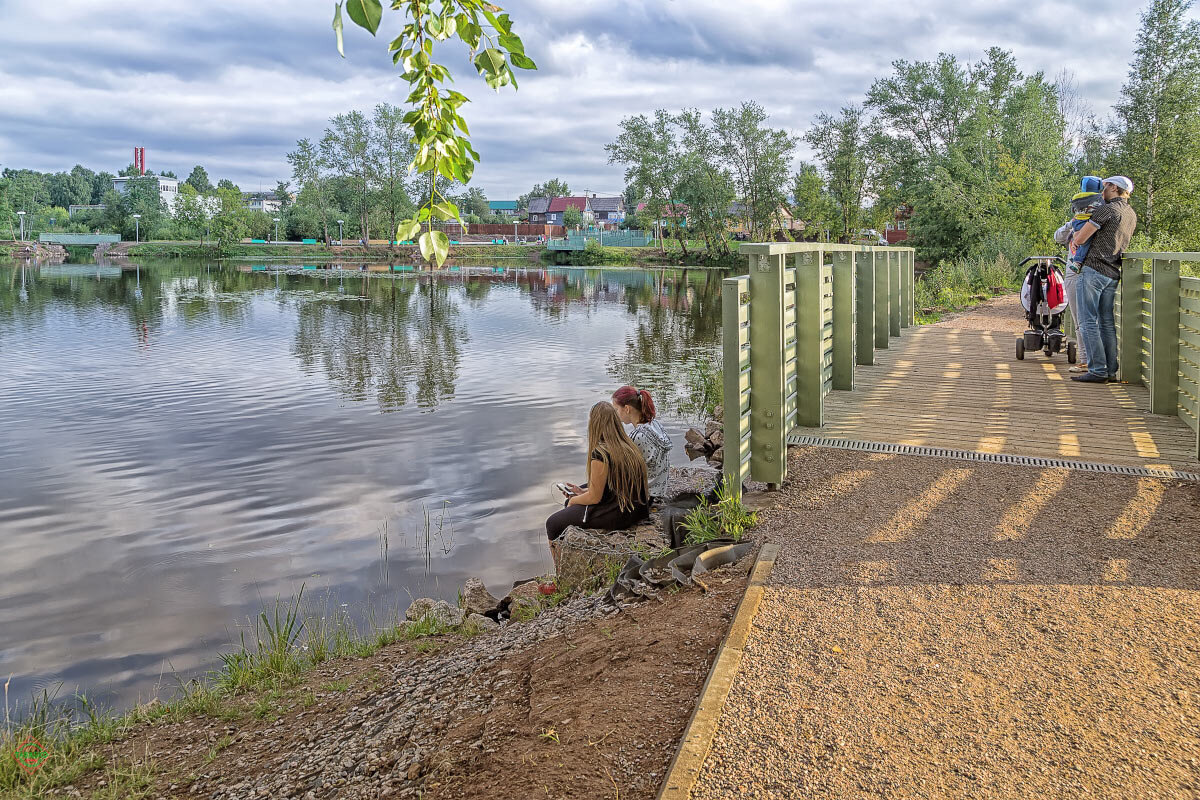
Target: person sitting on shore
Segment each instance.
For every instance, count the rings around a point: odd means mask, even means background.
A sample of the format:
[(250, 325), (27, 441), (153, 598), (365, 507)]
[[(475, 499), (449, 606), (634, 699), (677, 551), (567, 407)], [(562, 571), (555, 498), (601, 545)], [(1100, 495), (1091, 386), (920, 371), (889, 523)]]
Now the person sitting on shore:
[(626, 434), (615, 409), (610, 403), (602, 402), (593, 406), (589, 415), (587, 472), (588, 482), (584, 485), (565, 484), (569, 492), (566, 506), (549, 517), (546, 523), (547, 536), (553, 543), (570, 525), (603, 530), (619, 530), (633, 526), (647, 517), (649, 512), (646, 463), (640, 452)]
[(650, 393), (627, 385), (620, 388), (612, 395), (612, 403), (623, 423), (633, 426), (629, 437), (642, 453), (647, 467), (649, 493), (653, 500), (661, 502), (666, 496), (670, 462), (669, 458), (672, 447), (672, 441), (656, 418), (656, 409)]

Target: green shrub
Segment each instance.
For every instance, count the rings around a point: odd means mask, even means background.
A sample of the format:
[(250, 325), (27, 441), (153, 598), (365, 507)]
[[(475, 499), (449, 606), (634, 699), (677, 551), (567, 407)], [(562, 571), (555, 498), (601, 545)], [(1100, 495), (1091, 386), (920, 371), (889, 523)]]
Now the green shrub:
[(682, 522), (682, 526), (686, 532), (685, 544), (698, 544), (721, 538), (731, 538), (735, 541), (740, 541), (747, 529), (757, 524), (757, 512), (750, 512), (742, 502), (740, 493), (724, 483), (717, 491), (717, 502), (711, 505), (703, 498), (700, 505), (689, 513)]

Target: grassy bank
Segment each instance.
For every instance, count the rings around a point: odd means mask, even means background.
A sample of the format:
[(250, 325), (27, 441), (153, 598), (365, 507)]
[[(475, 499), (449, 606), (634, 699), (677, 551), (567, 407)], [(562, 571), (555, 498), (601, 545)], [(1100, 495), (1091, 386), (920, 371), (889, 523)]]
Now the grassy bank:
[(677, 242), (669, 239), (664, 250), (654, 247), (633, 248), (601, 246), (597, 241), (589, 241), (585, 250), (559, 253), (547, 250), (543, 254), (543, 260), (554, 263), (557, 257), (572, 266), (616, 266), (671, 267), (692, 266), (710, 268), (736, 268), (744, 264), (744, 257), (739, 256), (735, 251), (725, 258), (709, 259), (703, 246), (698, 242), (688, 244), (688, 252), (686, 256)]
[[(148, 242), (129, 246), (123, 250), (131, 257), (191, 258), (255, 260), (286, 260), (316, 263), (350, 260), (386, 260), (397, 259), (416, 263), (421, 260), (418, 248), (410, 246), (388, 248), (384, 246), (363, 247), (358, 246), (288, 245), (267, 245), (244, 244), (227, 245), (219, 249), (210, 243), (188, 242)], [(473, 246), (451, 246), (450, 257), (453, 261), (488, 260), (520, 260), (536, 263), (541, 252), (541, 248), (516, 245), (491, 245)]]
[(998, 295), (1019, 290), (1025, 272), (1011, 263), (1001, 254), (994, 259), (960, 259), (953, 262), (945, 262), (919, 276), (915, 282), (914, 301), (918, 325), (938, 321), (943, 314), (967, 309)]
[[(366, 612), (364, 625), (356, 625), (347, 611), (327, 597), (321, 604), (305, 601), (303, 588), (298, 596), (263, 610), (241, 635), (231, 652), (220, 654), (222, 666), (200, 679), (178, 682), (173, 696), (164, 701), (156, 699), (120, 714), (99, 708), (81, 693), (64, 700), (45, 690), (25, 704), (10, 698), (5, 684), (5, 726), (0, 732), (0, 798), (33, 798), (75, 781), (88, 772), (101, 769), (105, 774), (105, 798), (141, 798), (151, 789), (153, 767), (132, 770), (107, 761), (99, 747), (122, 737), (139, 725), (196, 718), (231, 720), (246, 718), (270, 719), (299, 704), (305, 708), (315, 700), (295, 688), (306, 671), (336, 658), (367, 658), (392, 643), (453, 634), (470, 637), (479, 631), (470, 625), (447, 626), (430, 617), (417, 622), (404, 622), (399, 609), (391, 609), (382, 621), (374, 612)], [(18, 754), (29, 750), (34, 739), (47, 757), (36, 770), (28, 771), (18, 763)], [(440, 647), (437, 640), (417, 644), (418, 649)]]

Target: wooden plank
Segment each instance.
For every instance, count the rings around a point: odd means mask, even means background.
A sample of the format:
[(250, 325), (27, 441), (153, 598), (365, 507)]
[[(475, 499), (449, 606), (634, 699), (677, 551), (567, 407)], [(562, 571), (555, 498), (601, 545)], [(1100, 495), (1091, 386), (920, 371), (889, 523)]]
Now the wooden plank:
[(759, 255), (751, 255), (749, 276), (751, 303), (750, 331), (751, 335), (751, 399), (750, 422), (751, 444), (751, 479), (778, 485), (784, 477), (784, 460), (781, 456), (784, 447), (783, 414), (785, 392), (783, 378), (784, 349), (783, 336), (783, 310), (784, 304), (783, 283), (784, 255)]
[(1179, 353), (1179, 322), (1180, 262), (1156, 259), (1152, 262), (1151, 301), (1151, 344), (1150, 377), (1151, 413), (1173, 415), (1177, 413), (1176, 397), (1178, 390), (1177, 372)]

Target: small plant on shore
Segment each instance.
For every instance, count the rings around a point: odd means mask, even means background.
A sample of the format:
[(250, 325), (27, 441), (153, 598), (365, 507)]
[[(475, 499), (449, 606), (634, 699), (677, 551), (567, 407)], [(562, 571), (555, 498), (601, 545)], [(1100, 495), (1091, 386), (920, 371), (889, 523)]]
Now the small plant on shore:
[(701, 503), (686, 516), (681, 524), (686, 532), (685, 543), (690, 544), (699, 544), (722, 538), (730, 538), (737, 542), (743, 537), (747, 529), (757, 524), (757, 512), (749, 511), (742, 502), (740, 494), (723, 484), (717, 488), (717, 503), (710, 503), (703, 497)]

